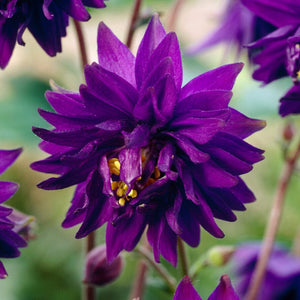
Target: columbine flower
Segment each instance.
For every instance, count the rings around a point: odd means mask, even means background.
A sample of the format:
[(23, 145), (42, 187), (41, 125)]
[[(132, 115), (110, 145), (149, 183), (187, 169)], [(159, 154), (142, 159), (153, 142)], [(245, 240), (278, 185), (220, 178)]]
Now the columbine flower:
[[(230, 279), (228, 275), (223, 275), (220, 279), (220, 283), (209, 297), (208, 300), (239, 300), (239, 298), (235, 292), (231, 284)], [(175, 294), (173, 300), (201, 300), (201, 298), (193, 286), (188, 276), (185, 276), (179, 284), (175, 292)]]
[(104, 0), (3, 0), (0, 5), (0, 67), (5, 68), (9, 61), (16, 43), (24, 46), (25, 44), (22, 38), (25, 29), (28, 28), (31, 33), (42, 48), (50, 56), (54, 56), (61, 51), (61, 37), (66, 36), (66, 28), (68, 24), (69, 15), (78, 21), (87, 21), (90, 17), (84, 6), (85, 5), (90, 7), (101, 8), (105, 7)]
[[(189, 49), (187, 52), (192, 55), (200, 52), (219, 43), (224, 42), (230, 46), (236, 46), (237, 50), (237, 56), (239, 56), (244, 48), (244, 46), (266, 35), (276, 29), (276, 27), (260, 18), (245, 7), (240, 0), (229, 0), (221, 21), (219, 26), (213, 34), (209, 36), (207, 40)], [(249, 48), (248, 55), (250, 60), (252, 59), (253, 51)]]
[[(276, 246), (271, 255), (267, 266), (264, 280), (259, 294), (257, 300), (296, 300), (300, 299), (300, 258), (293, 256), (284, 248)], [(249, 243), (241, 246), (237, 249), (233, 258), (233, 262), (237, 279), (236, 289), (241, 298), (244, 296), (249, 285), (260, 250), (260, 244)]]
[(266, 125), (263, 121), (250, 119), (228, 106), (234, 81), (242, 67), (241, 63), (224, 66), (198, 76), (182, 88), (182, 69), (179, 45), (175, 33), (166, 34), (156, 15), (150, 22), (135, 58), (127, 47), (119, 41), (104, 24), (100, 23), (98, 31), (98, 62), (85, 67), (86, 85), (81, 85), (78, 93), (69, 92), (58, 87), (56, 91), (46, 93), (46, 98), (57, 113), (40, 110), (41, 116), (55, 127), (52, 131), (34, 127), (34, 133), (46, 141), (41, 143), (41, 148), (50, 154), (49, 158), (33, 163), (32, 168), (39, 171), (59, 174), (59, 177), (51, 178), (39, 184), (40, 188), (51, 190), (63, 188), (77, 184), (73, 200), (62, 226), (67, 227), (82, 223), (76, 237), (80, 239), (107, 222), (106, 239), (108, 261), (112, 260), (123, 249), (130, 251), (135, 247), (146, 227), (148, 240), (152, 246), (155, 258), (158, 262), (160, 254), (175, 266), (177, 261), (176, 244), (178, 236), (191, 246), (196, 247), (200, 242), (200, 225), (217, 238), (223, 237), (223, 233), (214, 221), (214, 217), (229, 221), (237, 220), (232, 210), (245, 210), (244, 203), (254, 201), (254, 196), (239, 175), (251, 171), (253, 163), (262, 160), (262, 151), (249, 145), (242, 140)]
[(261, 39), (249, 45), (249, 49), (258, 49), (259, 53), (253, 58), (254, 63), (260, 65), (253, 74), (253, 78), (257, 80), (262, 81), (266, 84), (272, 81), (285, 76), (291, 76), (295, 82), (297, 79), (300, 68), (299, 60), (300, 48), (300, 6), (297, 2), (289, 0), (279, 0), (274, 3), (274, 1), (266, 0), (242, 0), (243, 4), (249, 8), (253, 12), (265, 20), (279, 28)]
[[(26, 246), (26, 242), (15, 232), (14, 222), (9, 218), (13, 211), (13, 209), (2, 206), (0, 206), (0, 258), (11, 258), (18, 257), (20, 254), (18, 248)], [(14, 150), (0, 150), (0, 175), (13, 163), (20, 153), (22, 149), (16, 149)], [(16, 183), (0, 181), (0, 203), (2, 203), (12, 196), (17, 190), (18, 186)], [(6, 271), (1, 261), (0, 262), (0, 279), (4, 279), (7, 275)]]

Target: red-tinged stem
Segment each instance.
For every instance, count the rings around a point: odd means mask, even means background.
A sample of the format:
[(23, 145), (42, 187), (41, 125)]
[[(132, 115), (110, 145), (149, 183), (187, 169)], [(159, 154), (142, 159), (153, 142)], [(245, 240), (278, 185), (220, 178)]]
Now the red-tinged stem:
[(178, 252), (181, 264), (182, 272), (183, 276), (188, 275), (189, 273), (188, 262), (186, 253), (183, 241), (182, 240), (180, 237), (177, 238)]
[(83, 72), (85, 66), (88, 62), (87, 55), (86, 46), (82, 29), (81, 23), (77, 20), (73, 19), (77, 36), (79, 47), (80, 53), (81, 65)]
[(247, 300), (256, 300), (261, 288), (269, 258), (272, 251), (275, 239), (279, 226), (283, 210), (285, 196), (289, 182), (296, 165), (298, 158), (300, 154), (300, 141), (294, 153), (294, 154), (286, 158), (285, 165), (282, 172), (277, 185), (277, 189), (274, 198), (267, 226), (265, 232), (261, 250), (249, 287), (248, 291), (245, 298)]
[[(95, 287), (92, 286), (87, 284), (84, 284), (83, 289), (83, 300), (95, 300), (96, 298), (96, 291)], [(86, 256), (95, 246), (95, 232), (91, 232), (85, 239), (86, 244), (86, 248), (85, 250)]]
[[(146, 282), (148, 267), (147, 263), (142, 259), (140, 259), (138, 263), (137, 269), (135, 277), (130, 294), (129, 300), (138, 300), (142, 299), (142, 297), (144, 290)], [(146, 237), (144, 236), (142, 243), (142, 247), (146, 249), (150, 249), (150, 245), (149, 245)]]
[(174, 31), (175, 29), (175, 24), (179, 14), (180, 9), (183, 4), (185, 0), (176, 0), (172, 9), (171, 12), (169, 19), (168, 26), (167, 24), (168, 31)]
[(130, 48), (132, 43), (133, 36), (136, 28), (136, 23), (138, 19), (141, 6), (142, 2), (142, 0), (135, 0), (134, 6), (133, 8), (132, 15), (128, 32), (126, 43), (127, 47)]
[[(87, 63), (88, 63), (86, 47), (84, 36), (80, 22), (74, 19), (73, 19), (77, 36), (79, 47), (81, 63), (82, 70), (84, 73), (84, 68)], [(95, 300), (96, 295), (96, 291), (94, 287), (90, 285), (84, 284), (83, 289), (83, 293), (82, 298), (85, 300)], [(95, 244), (95, 234), (96, 233), (92, 232), (85, 238), (86, 245), (85, 249), (85, 253), (86, 255), (94, 248)]]

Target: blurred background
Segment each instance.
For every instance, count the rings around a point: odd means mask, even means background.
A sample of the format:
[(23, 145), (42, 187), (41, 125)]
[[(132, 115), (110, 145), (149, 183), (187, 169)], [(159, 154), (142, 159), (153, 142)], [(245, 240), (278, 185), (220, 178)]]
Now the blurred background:
[[(18, 259), (4, 260), (9, 277), (0, 281), (0, 300), (76, 300), (81, 298), (81, 286), (83, 263), (83, 241), (74, 239), (77, 228), (63, 229), (60, 225), (69, 206), (73, 191), (72, 188), (60, 191), (49, 191), (39, 190), (35, 185), (48, 176), (30, 170), (29, 164), (46, 156), (38, 148), (39, 139), (30, 131), (32, 126), (49, 128), (48, 124), (37, 114), (37, 107), (50, 110), (43, 93), (49, 88), (49, 78), (53, 80), (62, 87), (75, 91), (83, 81), (74, 27), (71, 20), (68, 30), (68, 35), (63, 40), (63, 53), (51, 58), (46, 55), (27, 31), (24, 36), (26, 47), (17, 45), (8, 67), (0, 72), (0, 137), (1, 149), (9, 149), (22, 146), (24, 151), (15, 164), (0, 179), (14, 181), (20, 183), (20, 190), (6, 203), (36, 218), (35, 234), (36, 238), (30, 242), (27, 248), (22, 249), (22, 254)], [(218, 221), (226, 236), (220, 240), (215, 239), (202, 230), (202, 241), (197, 249), (188, 249), (190, 262), (192, 262), (214, 245), (235, 245), (244, 241), (261, 239), (277, 181), (283, 164), (282, 141), (282, 129), (288, 121), (296, 127), (300, 125), (296, 118), (290, 117), (283, 120), (278, 116), (278, 100), (290, 86), (289, 79), (279, 80), (265, 87), (251, 78), (252, 67), (247, 66), (246, 54), (238, 60), (245, 62), (245, 66), (236, 83), (231, 106), (251, 117), (267, 120), (267, 128), (253, 135), (249, 141), (258, 148), (265, 149), (265, 160), (257, 165), (251, 173), (243, 177), (256, 196), (258, 201), (247, 205), (247, 212), (237, 213), (238, 220), (234, 223)], [(236, 61), (234, 53), (229, 51), (224, 57), (225, 45), (221, 45), (194, 57), (185, 57), (184, 50), (188, 47), (205, 38), (217, 25), (225, 4), (225, 0), (189, 0), (184, 3), (178, 17), (176, 30), (183, 52), (184, 83), (199, 74), (222, 64)], [(96, 39), (98, 21), (104, 21), (121, 40), (125, 41), (133, 4), (130, 0), (109, 0), (104, 10), (90, 10), (93, 20), (83, 24), (88, 50), (89, 62), (97, 61)], [(287, 196), (285, 209), (277, 240), (290, 248), (299, 226), (300, 194), (299, 176), (296, 174), (292, 179)], [(122, 275), (112, 284), (98, 289), (98, 299), (107, 299), (114, 300), (127, 298), (135, 272), (136, 261), (140, 256), (136, 253), (123, 253), (126, 261)], [(207, 298), (218, 282), (220, 275), (230, 271), (228, 266), (220, 268), (208, 268), (199, 274), (194, 284), (203, 299)], [(144, 300), (172, 298), (154, 271), (150, 271)], [(166, 25), (173, 1), (145, 1), (142, 8), (160, 12), (162, 23)], [(133, 53), (135, 52), (146, 27), (142, 26), (137, 31), (134, 37)], [(166, 268), (180, 281), (177, 271), (166, 262), (162, 261)], [(104, 242), (104, 228), (97, 231), (97, 240), (99, 244)]]

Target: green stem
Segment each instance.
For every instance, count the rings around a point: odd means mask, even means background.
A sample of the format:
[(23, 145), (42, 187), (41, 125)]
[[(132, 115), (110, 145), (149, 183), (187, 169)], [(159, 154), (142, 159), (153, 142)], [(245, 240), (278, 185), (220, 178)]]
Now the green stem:
[(183, 241), (182, 240), (179, 236), (177, 239), (177, 241), (179, 256), (180, 260), (182, 269), (183, 276), (187, 275), (189, 274), (188, 269), (188, 264), (187, 257)]
[(300, 141), (293, 155), (286, 158), (285, 166), (280, 177), (277, 185), (277, 189), (275, 194), (267, 226), (265, 232), (261, 250), (259, 256), (245, 299), (248, 300), (255, 300), (261, 288), (261, 285), (264, 278), (266, 269), (268, 262), (270, 256), (272, 251), (275, 239), (279, 226), (283, 210), (284, 203), (286, 191), (297, 162), (297, 160), (300, 154)]
[(149, 251), (144, 247), (138, 247), (136, 250), (137, 252), (141, 254), (146, 261), (158, 272), (165, 281), (171, 291), (174, 292), (176, 289), (176, 282), (175, 278), (171, 276), (167, 270), (160, 264), (156, 263), (152, 258), (152, 255), (150, 251)]

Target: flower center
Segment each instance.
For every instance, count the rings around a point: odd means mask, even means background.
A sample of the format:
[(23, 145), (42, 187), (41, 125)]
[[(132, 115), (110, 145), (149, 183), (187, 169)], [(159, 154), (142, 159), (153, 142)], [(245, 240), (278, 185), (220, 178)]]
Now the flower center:
[[(136, 180), (135, 184), (133, 184), (133, 188), (129, 190), (127, 184), (123, 181), (119, 179), (120, 173), (120, 169), (121, 165), (118, 158), (112, 158), (108, 160), (108, 166), (110, 171), (111, 177), (111, 188), (120, 206), (125, 206), (126, 203), (131, 201), (131, 199), (138, 197), (138, 193), (146, 187), (152, 184), (156, 181), (161, 177), (161, 173), (159, 169), (155, 167), (150, 177), (142, 181), (143, 175)], [(142, 159), (142, 163), (145, 163), (145, 158), (143, 154), (141, 158)]]

